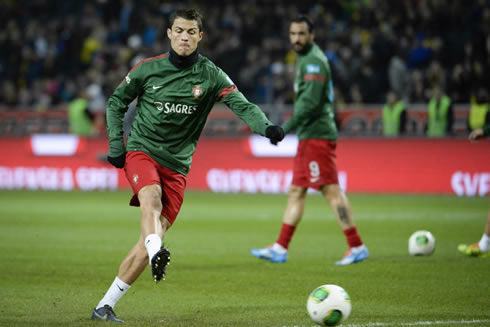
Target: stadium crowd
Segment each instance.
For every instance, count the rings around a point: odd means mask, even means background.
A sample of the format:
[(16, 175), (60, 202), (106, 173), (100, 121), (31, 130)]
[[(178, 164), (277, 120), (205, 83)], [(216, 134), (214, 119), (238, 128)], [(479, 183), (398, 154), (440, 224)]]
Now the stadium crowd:
[(293, 99), (294, 56), (288, 41), (288, 23), (298, 12), (307, 13), (315, 22), (316, 42), (326, 51), (333, 73), (337, 103), (359, 104), (384, 103), (390, 89), (410, 103), (425, 103), (431, 98), (431, 89), (436, 86), (442, 87), (454, 103), (470, 103), (478, 93), (486, 102), (490, 83), (490, 0), (436, 0), (359, 0), (297, 1), (273, 0), (213, 1), (103, 0), (78, 1), (66, 0), (20, 0), (0, 2), (0, 109), (11, 108), (43, 110), (62, 105), (80, 96), (88, 97), (90, 109), (104, 111), (106, 99), (132, 66), (141, 59), (162, 53), (170, 49), (166, 31), (170, 13), (180, 7), (196, 7), (204, 14), (205, 37), (201, 43), (200, 52), (211, 59), (227, 73), (250, 100), (259, 103), (291, 104)]

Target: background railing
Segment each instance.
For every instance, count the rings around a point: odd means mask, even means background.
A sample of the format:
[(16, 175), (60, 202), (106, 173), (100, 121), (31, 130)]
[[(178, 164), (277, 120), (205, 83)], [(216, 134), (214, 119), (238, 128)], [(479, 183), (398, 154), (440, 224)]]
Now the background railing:
[[(59, 107), (42, 111), (13, 109), (0, 111), (0, 137), (20, 137), (40, 133), (70, 133), (70, 127), (66, 108)], [(383, 104), (375, 105), (353, 106), (345, 105), (336, 112), (340, 136), (353, 137), (373, 137), (382, 136), (382, 122), (381, 115)], [(218, 104), (212, 109), (202, 135), (206, 137), (234, 137), (247, 135), (251, 133), (247, 125), (243, 122), (229, 109), (223, 104)], [(415, 104), (409, 106), (407, 110), (407, 126), (405, 137), (424, 137), (427, 118), (427, 107), (423, 104)], [(470, 105), (454, 105), (454, 120), (451, 137), (468, 137), (467, 121)], [(259, 106), (274, 123), (282, 123), (292, 115), (293, 109), (292, 105), (271, 105), (265, 104)], [(97, 112), (95, 119), (95, 131), (94, 136), (106, 137), (104, 112)], [(134, 107), (128, 111), (125, 126), (129, 129), (131, 117), (134, 113)]]

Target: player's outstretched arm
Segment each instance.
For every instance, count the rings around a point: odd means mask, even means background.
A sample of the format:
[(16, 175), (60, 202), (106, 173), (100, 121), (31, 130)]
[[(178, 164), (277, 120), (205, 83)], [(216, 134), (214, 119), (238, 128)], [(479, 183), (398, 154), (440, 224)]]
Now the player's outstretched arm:
[(261, 109), (257, 105), (250, 102), (246, 98), (238, 89), (236, 85), (232, 81), (222, 70), (218, 69), (217, 74), (218, 91), (217, 98), (218, 100), (223, 102), (244, 122), (250, 127), (253, 132), (266, 137), (275, 145), (283, 139), (285, 134), (282, 127), (275, 125), (269, 120)]
[(252, 129), (252, 131), (269, 139), (272, 144), (277, 145), (284, 137), (284, 132), (281, 126), (273, 125), (267, 118), (262, 110), (256, 105), (250, 102), (244, 97), (242, 93), (236, 90), (228, 95), (224, 98), (224, 101), (231, 110)]
[(277, 145), (284, 137), (284, 130), (279, 126), (272, 124), (272, 122), (268, 120), (263, 111), (256, 105), (248, 101), (243, 94), (234, 87), (232, 91), (223, 96), (222, 101), (243, 121), (250, 127), (253, 132), (266, 137), (272, 142), (270, 143)]

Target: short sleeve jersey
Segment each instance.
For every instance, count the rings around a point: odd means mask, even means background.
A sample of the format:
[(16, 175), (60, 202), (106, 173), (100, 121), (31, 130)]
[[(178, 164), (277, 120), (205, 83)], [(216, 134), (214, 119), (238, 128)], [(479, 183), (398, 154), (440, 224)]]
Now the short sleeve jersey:
[[(272, 124), (258, 107), (247, 100), (226, 74), (206, 57), (199, 55), (198, 61), (190, 67), (180, 69), (171, 64), (167, 53), (160, 56), (140, 61), (128, 74), (109, 99), (107, 105), (107, 127), (109, 136), (110, 156), (119, 156), (127, 150), (143, 151), (148, 154), (160, 164), (183, 175), (187, 175), (198, 140), (206, 122), (207, 116), (216, 102), (222, 101), (257, 134), (264, 135), (266, 127)], [(129, 104), (137, 97), (136, 114), (125, 148), (123, 137), (122, 121)]]
[(322, 51), (316, 44), (312, 44), (312, 46), (306, 54), (298, 56), (296, 67), (296, 73), (294, 85), (295, 95), (294, 108), (294, 112), (291, 118), (283, 124), (283, 129), (287, 133), (295, 129), (297, 135), (300, 140), (309, 139), (325, 139), (335, 141), (337, 138), (337, 131), (334, 118), (334, 110), (333, 106), (334, 102), (333, 87), (330, 68), (326, 57)]

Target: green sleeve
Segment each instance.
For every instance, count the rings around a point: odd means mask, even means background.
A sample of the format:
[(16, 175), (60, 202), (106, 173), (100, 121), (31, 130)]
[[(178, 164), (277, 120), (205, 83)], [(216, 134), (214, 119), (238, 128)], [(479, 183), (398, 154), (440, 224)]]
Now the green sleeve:
[[(300, 73), (299, 77), (297, 77), (298, 89), (296, 93), (296, 98), (294, 102), (294, 112), (290, 119), (283, 124), (283, 129), (285, 133), (288, 133), (296, 128), (299, 123), (314, 115), (314, 112), (318, 110), (318, 108), (322, 106), (325, 100), (324, 96), (325, 92), (325, 87), (329, 85), (329, 74), (324, 64), (319, 61), (311, 61), (306, 64), (299, 65)], [(308, 71), (308, 66), (312, 65), (319, 68), (319, 70)]]
[(265, 136), (265, 131), (268, 126), (273, 125), (266, 117), (263, 111), (256, 105), (249, 102), (246, 98), (237, 88), (229, 77), (225, 73), (220, 70), (218, 74), (218, 99), (223, 101), (237, 116), (249, 126), (254, 133)]
[(142, 79), (139, 75), (141, 74), (141, 61), (130, 71), (108, 100), (106, 113), (107, 129), (109, 140), (109, 156), (114, 157), (119, 156), (125, 152), (123, 129), (123, 122), (125, 113), (128, 109), (129, 104), (142, 93), (143, 89), (142, 85), (143, 85)]
[(241, 92), (236, 89), (224, 97), (223, 101), (236, 115), (250, 127), (253, 132), (260, 135), (265, 136), (265, 131), (268, 126), (273, 125), (266, 117), (262, 110), (256, 105), (249, 102)]

